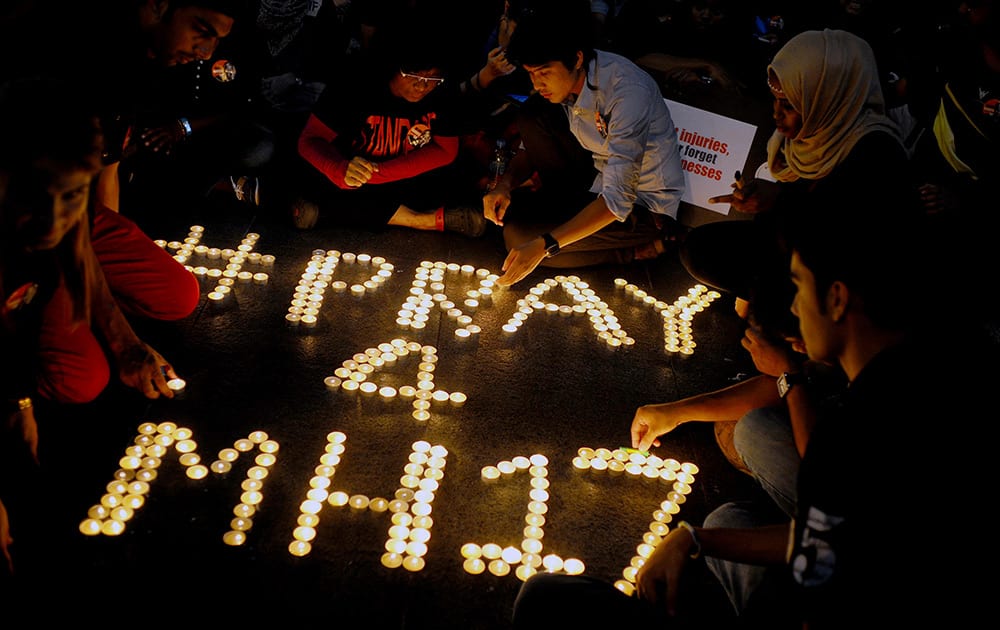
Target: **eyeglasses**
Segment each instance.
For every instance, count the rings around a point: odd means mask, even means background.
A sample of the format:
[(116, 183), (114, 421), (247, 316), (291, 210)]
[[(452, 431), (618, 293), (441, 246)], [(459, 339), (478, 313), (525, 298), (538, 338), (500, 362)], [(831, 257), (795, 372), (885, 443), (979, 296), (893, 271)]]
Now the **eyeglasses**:
[(445, 78), (439, 77), (426, 77), (415, 74), (408, 73), (400, 70), (400, 74), (402, 77), (410, 79), (423, 85), (431, 84), (432, 88), (444, 83)]

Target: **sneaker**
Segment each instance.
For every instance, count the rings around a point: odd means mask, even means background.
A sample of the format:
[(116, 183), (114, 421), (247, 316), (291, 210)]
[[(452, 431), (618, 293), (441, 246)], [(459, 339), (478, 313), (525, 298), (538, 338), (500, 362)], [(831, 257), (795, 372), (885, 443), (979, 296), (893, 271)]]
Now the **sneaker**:
[(318, 221), (319, 215), (319, 208), (315, 203), (300, 199), (295, 202), (291, 209), (291, 213), (292, 221), (295, 227), (301, 230), (308, 230), (313, 228)]
[(487, 229), (488, 223), (481, 210), (468, 207), (459, 207), (444, 210), (444, 229), (447, 231), (457, 232), (469, 237), (478, 237), (483, 235)]
[(252, 176), (242, 176), (238, 178), (230, 177), (232, 187), (237, 199), (252, 206), (260, 206), (260, 187), (259, 178)]

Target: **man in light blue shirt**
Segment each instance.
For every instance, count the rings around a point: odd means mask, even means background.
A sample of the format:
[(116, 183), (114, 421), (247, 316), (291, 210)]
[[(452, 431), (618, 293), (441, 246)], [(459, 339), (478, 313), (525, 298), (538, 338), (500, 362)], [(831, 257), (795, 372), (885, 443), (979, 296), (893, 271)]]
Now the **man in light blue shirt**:
[[(625, 263), (664, 252), (664, 241), (676, 219), (685, 186), (675, 127), (655, 79), (623, 56), (590, 48), (587, 23), (566, 10), (564, 13), (538, 11), (518, 25), (508, 49), (508, 58), (515, 58), (531, 78), (536, 95), (522, 113), (519, 126), (523, 149), (516, 153), (500, 183), (483, 198), (485, 218), (504, 227), (504, 236), (509, 252), (498, 284), (515, 284), (538, 266), (573, 267), (611, 262)], [(554, 167), (548, 162), (553, 144), (571, 152), (588, 152), (594, 170), (570, 159)], [(539, 175), (541, 199), (529, 200), (528, 190), (520, 185), (534, 174)], [(561, 186), (552, 191), (550, 171), (568, 168), (578, 173), (559, 179)], [(570, 134), (578, 147), (566, 149), (563, 136)], [(588, 188), (579, 186), (582, 176), (595, 175)]]

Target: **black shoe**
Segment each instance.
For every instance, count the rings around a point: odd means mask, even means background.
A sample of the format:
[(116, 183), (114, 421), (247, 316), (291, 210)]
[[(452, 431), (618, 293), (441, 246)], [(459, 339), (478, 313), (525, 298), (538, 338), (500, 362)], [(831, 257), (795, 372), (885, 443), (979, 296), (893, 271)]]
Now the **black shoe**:
[(318, 221), (319, 215), (319, 208), (315, 203), (300, 199), (293, 204), (291, 211), (292, 221), (295, 227), (301, 230), (308, 230), (313, 228)]
[(448, 231), (456, 232), (469, 237), (478, 237), (483, 235), (488, 227), (488, 223), (481, 210), (468, 207), (457, 207), (444, 210), (444, 229)]

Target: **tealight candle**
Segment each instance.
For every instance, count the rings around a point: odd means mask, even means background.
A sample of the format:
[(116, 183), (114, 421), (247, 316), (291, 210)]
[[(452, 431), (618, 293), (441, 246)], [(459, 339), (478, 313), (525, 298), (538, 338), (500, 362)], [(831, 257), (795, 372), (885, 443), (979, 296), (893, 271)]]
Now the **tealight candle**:
[(404, 558), (402, 565), (404, 569), (413, 572), (419, 571), (424, 568), (425, 562), (423, 558), (418, 556), (412, 556), (412, 555)]
[(402, 554), (394, 552), (386, 552), (381, 557), (381, 561), (382, 565), (388, 568), (397, 568), (403, 564), (403, 558)]
[(114, 536), (119, 535), (124, 531), (125, 527), (124, 523), (117, 520), (112, 519), (104, 521), (101, 525), (101, 533), (107, 536)]
[[(297, 557), (301, 557), (309, 554), (311, 550), (311, 543), (304, 541), (294, 541), (289, 544), (288, 550), (290, 554)], [(235, 543), (239, 545), (243, 543)]]

